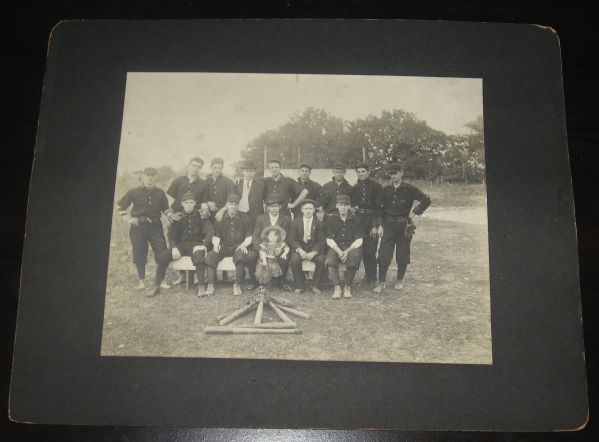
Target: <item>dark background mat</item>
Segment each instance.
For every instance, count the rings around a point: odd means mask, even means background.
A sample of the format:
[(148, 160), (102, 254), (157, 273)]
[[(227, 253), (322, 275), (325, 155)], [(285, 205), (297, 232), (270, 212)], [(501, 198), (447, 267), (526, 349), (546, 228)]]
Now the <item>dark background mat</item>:
[[(597, 271), (599, 258), (596, 250), (599, 243), (599, 207), (594, 198), (599, 160), (597, 122), (599, 122), (595, 65), (598, 53), (590, 2), (498, 1), (492, 2), (456, 1), (449, 3), (425, 1), (385, 2), (347, 0), (338, 2), (289, 1), (285, 2), (252, 1), (240, 2), (169, 2), (167, 7), (154, 2), (104, 2), (94, 6), (76, 2), (22, 2), (3, 5), (3, 94), (2, 119), (3, 125), (1, 188), (2, 215), (0, 219), (0, 249), (3, 290), (0, 296), (0, 440), (167, 440), (182, 441), (203, 439), (220, 440), (485, 440), (592, 440), (598, 438), (593, 417), (596, 406), (597, 350), (597, 325), (592, 323), (597, 311), (597, 304), (593, 297), (598, 287)], [(177, 429), (42, 426), (15, 424), (7, 420), (7, 406), (20, 270), (20, 264), (29, 179), (38, 115), (48, 36), (53, 25), (63, 19), (88, 18), (208, 18), (213, 17), (326, 17), (427, 19), (535, 23), (553, 27), (561, 37), (568, 136), (577, 215), (582, 298), (591, 419), (586, 429), (576, 433), (537, 434), (531, 433), (437, 433), (367, 431), (319, 431)]]

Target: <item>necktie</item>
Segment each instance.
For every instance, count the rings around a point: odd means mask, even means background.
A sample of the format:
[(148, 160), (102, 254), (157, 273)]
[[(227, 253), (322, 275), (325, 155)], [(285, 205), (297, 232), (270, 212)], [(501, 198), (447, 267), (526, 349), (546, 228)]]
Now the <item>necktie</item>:
[(304, 241), (305, 243), (309, 242), (310, 238), (311, 222), (310, 223), (311, 220), (306, 219), (304, 222)]
[(250, 183), (251, 182), (247, 181), (247, 189), (250, 189)]

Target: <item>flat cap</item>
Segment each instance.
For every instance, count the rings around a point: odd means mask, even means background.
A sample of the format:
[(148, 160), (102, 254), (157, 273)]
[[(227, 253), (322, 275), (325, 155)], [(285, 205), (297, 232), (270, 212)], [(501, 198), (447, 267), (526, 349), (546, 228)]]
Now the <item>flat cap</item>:
[(305, 199), (300, 203), (300, 207), (302, 207), (306, 204), (313, 204), (315, 208), (316, 206), (317, 205), (315, 201), (311, 199)]
[(266, 205), (278, 204), (282, 204), (283, 203), (283, 199), (281, 195), (276, 193), (273, 193), (266, 196)]
[(362, 162), (360, 162), (355, 165), (355, 169), (362, 168), (366, 168), (364, 169), (370, 170), (370, 165), (368, 163)]
[(181, 202), (189, 200), (192, 200), (196, 201), (196, 199), (195, 195), (191, 192), (185, 192), (181, 197)]
[(311, 170), (312, 170), (312, 166), (306, 163), (301, 163), (303, 164), (300, 164), (298, 168), (307, 168)]
[(338, 195), (337, 198), (337, 204), (344, 204), (351, 205), (351, 200), (350, 196), (346, 195)]
[(227, 196), (227, 202), (234, 202), (238, 203), (239, 201), (239, 196), (236, 194), (231, 194)]
[(387, 171), (392, 173), (395, 172), (402, 171), (403, 169), (402, 165), (399, 163), (393, 163), (387, 166)]
[(156, 175), (158, 174), (156, 169), (152, 167), (147, 167), (143, 170), (143, 174), (148, 175)]
[(280, 167), (281, 165), (281, 161), (277, 159), (269, 159), (267, 163), (269, 164), (272, 163), (278, 163)]
[(210, 165), (219, 164), (224, 165), (224, 160), (221, 158), (215, 157), (217, 158), (212, 158), (210, 162)]
[(334, 170), (337, 169), (346, 170), (346, 165), (343, 163), (339, 162), (335, 162), (333, 165), (332, 169)]

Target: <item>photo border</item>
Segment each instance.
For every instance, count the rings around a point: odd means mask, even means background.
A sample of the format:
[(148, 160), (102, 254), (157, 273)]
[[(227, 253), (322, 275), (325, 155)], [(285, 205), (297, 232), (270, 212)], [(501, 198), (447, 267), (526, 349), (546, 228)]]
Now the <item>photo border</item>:
[[(66, 21), (54, 28), (50, 41), (29, 202), (9, 409), (12, 420), (37, 423), (272, 428), (371, 428), (413, 430), (486, 430), (535, 431), (580, 428), (588, 416), (574, 212), (566, 136), (559, 41), (551, 29), (530, 25), (371, 20), (198, 20), (194, 21)], [(345, 362), (99, 356), (116, 170), (127, 71), (184, 71), (439, 76), (483, 78), (493, 365)]]

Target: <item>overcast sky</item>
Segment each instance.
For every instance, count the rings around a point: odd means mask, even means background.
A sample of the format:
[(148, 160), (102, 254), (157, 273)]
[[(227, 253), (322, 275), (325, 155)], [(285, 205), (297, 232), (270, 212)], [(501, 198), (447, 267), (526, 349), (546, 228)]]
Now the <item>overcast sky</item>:
[(380, 115), (383, 110), (402, 109), (415, 114), (433, 128), (449, 134), (464, 133), (464, 124), (483, 114), (482, 80), (460, 78), (324, 75), (203, 73), (128, 73), (119, 159), (119, 172), (132, 171), (149, 166), (170, 165), (177, 170), (187, 163), (190, 157), (198, 155), (208, 161), (211, 157), (219, 156), (225, 159), (227, 172), (232, 162), (239, 160), (241, 151), (250, 141), (266, 130), (275, 129), (289, 121), (293, 115), (309, 107), (321, 108), (345, 120), (363, 118), (370, 114)]

